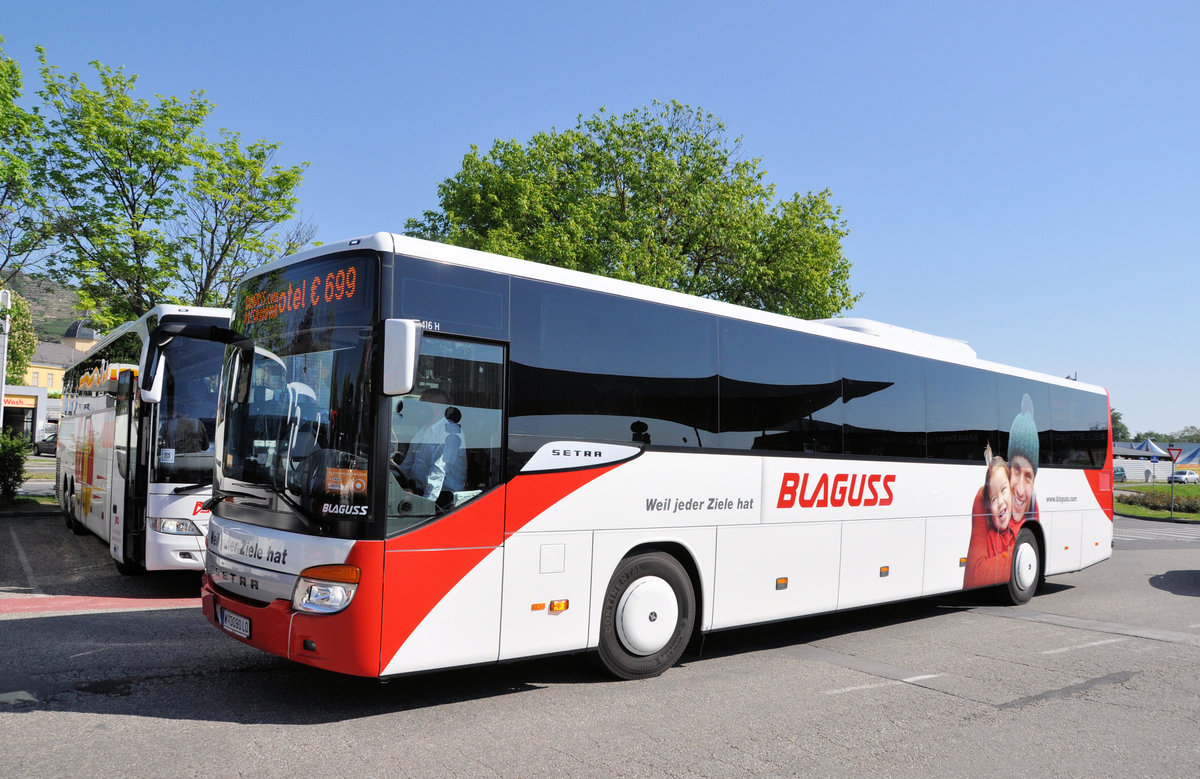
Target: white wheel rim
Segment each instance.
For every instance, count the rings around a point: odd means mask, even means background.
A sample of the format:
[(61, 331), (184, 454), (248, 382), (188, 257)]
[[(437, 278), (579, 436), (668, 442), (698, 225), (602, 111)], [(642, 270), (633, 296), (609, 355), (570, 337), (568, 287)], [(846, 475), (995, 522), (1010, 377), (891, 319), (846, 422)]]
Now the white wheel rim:
[(1017, 547), (1014, 573), (1018, 588), (1023, 591), (1031, 588), (1036, 580), (1038, 568), (1037, 554), (1032, 544), (1025, 543)]
[(665, 647), (674, 633), (678, 619), (679, 608), (673, 587), (663, 579), (655, 576), (646, 576), (633, 581), (622, 595), (617, 607), (615, 617), (617, 633), (622, 643), (631, 653), (641, 656), (646, 656), (656, 653)]

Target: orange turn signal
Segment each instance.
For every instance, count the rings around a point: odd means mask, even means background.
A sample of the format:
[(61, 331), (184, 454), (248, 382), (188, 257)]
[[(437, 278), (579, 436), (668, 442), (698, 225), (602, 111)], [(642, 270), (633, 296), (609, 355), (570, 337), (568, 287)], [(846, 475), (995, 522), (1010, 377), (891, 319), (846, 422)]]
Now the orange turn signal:
[(359, 583), (361, 578), (361, 571), (357, 566), (341, 564), (312, 566), (301, 571), (300, 576), (305, 578), (344, 583), (355, 584)]

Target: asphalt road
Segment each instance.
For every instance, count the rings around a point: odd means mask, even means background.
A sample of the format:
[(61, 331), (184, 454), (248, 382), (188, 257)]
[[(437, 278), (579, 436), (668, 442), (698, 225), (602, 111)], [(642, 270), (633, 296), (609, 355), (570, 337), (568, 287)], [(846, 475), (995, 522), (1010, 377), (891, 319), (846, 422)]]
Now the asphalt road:
[(980, 592), (709, 635), (701, 651), (655, 680), (610, 682), (582, 656), (561, 657), (403, 678), (387, 684), (321, 673), (250, 649), (210, 628), (198, 612), (195, 575), (118, 576), (98, 540), (70, 535), (57, 515), (0, 518), (0, 776), (166, 775), (591, 776), (900, 775), (1191, 776), (1200, 761), (1200, 527), (1117, 519), (1114, 559), (1082, 572), (1053, 578), (1027, 608), (1000, 607)]

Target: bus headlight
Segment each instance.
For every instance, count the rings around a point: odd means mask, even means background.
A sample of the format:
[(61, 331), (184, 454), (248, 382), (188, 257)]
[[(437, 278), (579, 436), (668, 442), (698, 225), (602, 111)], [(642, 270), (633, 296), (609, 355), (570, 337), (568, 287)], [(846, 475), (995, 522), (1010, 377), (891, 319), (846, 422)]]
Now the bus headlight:
[(194, 523), (187, 519), (153, 518), (151, 524), (152, 529), (158, 532), (170, 535), (201, 535), (201, 533)]
[(355, 565), (322, 565), (308, 568), (302, 571), (293, 591), (292, 608), (298, 611), (320, 614), (330, 614), (343, 611), (353, 599), (362, 573)]

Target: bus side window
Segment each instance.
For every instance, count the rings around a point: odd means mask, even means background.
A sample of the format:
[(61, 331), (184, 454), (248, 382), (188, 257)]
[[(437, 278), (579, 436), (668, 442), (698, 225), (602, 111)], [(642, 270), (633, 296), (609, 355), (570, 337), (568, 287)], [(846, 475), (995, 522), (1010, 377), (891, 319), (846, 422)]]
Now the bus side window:
[(424, 337), (416, 384), (409, 395), (393, 399), (391, 408), (390, 485), (388, 504), (389, 533), (401, 532), (465, 504), (497, 484), (500, 479), (503, 371), (504, 351), (502, 346), (430, 336)]

